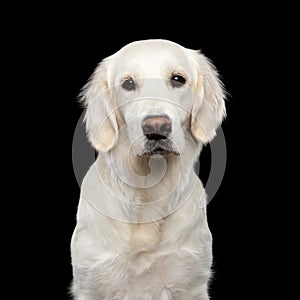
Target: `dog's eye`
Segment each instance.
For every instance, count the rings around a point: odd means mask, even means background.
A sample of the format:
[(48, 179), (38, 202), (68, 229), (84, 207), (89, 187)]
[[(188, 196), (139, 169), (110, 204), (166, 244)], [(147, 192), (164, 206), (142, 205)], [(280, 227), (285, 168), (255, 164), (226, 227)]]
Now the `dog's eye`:
[(122, 84), (122, 88), (123, 88), (128, 91), (136, 90), (135, 89), (136, 86), (134, 80), (131, 78), (129, 78), (125, 80)]
[(179, 75), (173, 75), (171, 78), (171, 83), (172, 87), (180, 87), (184, 85), (186, 81), (186, 80), (183, 76)]

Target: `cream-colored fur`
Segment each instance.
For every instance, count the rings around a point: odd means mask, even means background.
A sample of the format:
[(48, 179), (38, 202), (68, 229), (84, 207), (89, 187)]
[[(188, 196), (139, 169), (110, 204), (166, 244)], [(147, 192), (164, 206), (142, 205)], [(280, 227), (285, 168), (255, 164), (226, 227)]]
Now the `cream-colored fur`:
[[(208, 284), (212, 260), (212, 241), (206, 218), (206, 198), (204, 189), (193, 168), (203, 144), (212, 140), (225, 114), (224, 95), (222, 85), (212, 64), (199, 52), (185, 48), (172, 42), (164, 40), (147, 40), (131, 43), (100, 63), (94, 74), (82, 92), (82, 98), (87, 107), (86, 116), (86, 123), (89, 139), (99, 154), (97, 159), (87, 174), (83, 182), (77, 216), (77, 224), (72, 238), (71, 249), (74, 280), (72, 290), (75, 300), (121, 299), (202, 299), (208, 299)], [(145, 145), (145, 137), (142, 130), (142, 120), (148, 114), (167, 114), (172, 122), (172, 131), (169, 137), (174, 146), (174, 153), (165, 156), (155, 155), (151, 157), (142, 155)], [(170, 84), (171, 74), (181, 74), (186, 80), (185, 86), (173, 88)], [(130, 91), (122, 89), (122, 82), (129, 77), (135, 81), (137, 89)]]

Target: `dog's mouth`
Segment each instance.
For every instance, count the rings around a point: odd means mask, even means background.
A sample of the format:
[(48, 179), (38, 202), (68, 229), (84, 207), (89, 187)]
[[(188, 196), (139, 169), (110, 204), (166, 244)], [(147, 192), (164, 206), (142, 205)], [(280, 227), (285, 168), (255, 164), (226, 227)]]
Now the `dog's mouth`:
[(170, 154), (179, 155), (179, 153), (172, 143), (171, 140), (167, 139), (163, 139), (165, 140), (148, 140), (145, 144), (145, 146), (141, 156), (150, 156), (158, 154), (163, 156), (172, 155)]

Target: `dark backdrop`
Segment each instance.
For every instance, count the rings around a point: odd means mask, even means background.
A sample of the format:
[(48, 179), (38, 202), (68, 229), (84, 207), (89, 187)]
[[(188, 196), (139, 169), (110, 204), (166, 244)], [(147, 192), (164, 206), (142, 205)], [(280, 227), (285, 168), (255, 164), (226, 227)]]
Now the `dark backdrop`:
[[(150, 38), (169, 39), (191, 49), (200, 49), (216, 66), (229, 94), (227, 104), (227, 118), (222, 125), (227, 145), (227, 164), (225, 176), (218, 192), (208, 206), (208, 221), (213, 235), (214, 275), (211, 286), (212, 300), (257, 299), (294, 299), (285, 295), (291, 288), (292, 271), (282, 271), (282, 267), (288, 265), (294, 268), (294, 257), (290, 250), (290, 244), (299, 234), (289, 235), (292, 228), (287, 221), (298, 221), (298, 216), (292, 218), (292, 203), (297, 203), (297, 193), (293, 194), (295, 175), (281, 166), (297, 170), (295, 161), (289, 162), (297, 135), (292, 129), (297, 128), (298, 116), (292, 116), (298, 102), (297, 82), (292, 83), (293, 78), (297, 80), (296, 56), (292, 56), (298, 36), (295, 31), (298, 17), (292, 14), (293, 7), (288, 3), (269, 4), (238, 2), (232, 7), (226, 2), (224, 8), (221, 3), (200, 1), (192, 3), (187, 1), (169, 2), (142, 1), (138, 2), (99, 1), (97, 5), (89, 3), (11, 3), (11, 10), (3, 6), (2, 47), (2, 106), (1, 150), (7, 150), (11, 156), (2, 155), (2, 178), (11, 182), (11, 187), (2, 181), (2, 250), (6, 250), (11, 256), (2, 255), (2, 274), (9, 284), (3, 283), (3, 293), (10, 293), (7, 298), (54, 299), (68, 299), (67, 292), (72, 276), (70, 252), (69, 248), (80, 192), (73, 173), (71, 149), (74, 130), (82, 110), (77, 102), (77, 95), (100, 60), (132, 41)], [(207, 146), (202, 153), (200, 177), (205, 183), (210, 166), (210, 152)], [(6, 210), (5, 204), (13, 206)]]

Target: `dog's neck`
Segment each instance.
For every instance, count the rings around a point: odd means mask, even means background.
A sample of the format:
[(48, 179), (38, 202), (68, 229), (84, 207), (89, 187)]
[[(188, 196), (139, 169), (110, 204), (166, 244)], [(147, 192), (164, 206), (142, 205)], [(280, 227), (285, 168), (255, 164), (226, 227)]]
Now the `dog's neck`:
[(122, 154), (112, 153), (107, 153), (98, 155), (98, 164), (99, 168), (110, 169), (109, 173), (111, 178), (107, 178), (107, 183), (110, 184), (113, 191), (116, 184), (118, 189), (128, 196), (128, 194), (132, 193), (137, 196), (129, 200), (133, 202), (151, 202), (157, 200), (157, 198), (161, 196), (162, 191), (166, 194), (171, 193), (183, 178), (189, 176), (181, 160), (181, 157), (172, 154), (164, 157), (159, 155), (155, 155), (150, 157), (123, 156)]
[[(198, 149), (186, 146), (184, 155), (175, 155), (171, 154), (166, 156), (154, 155), (150, 157), (129, 156), (127, 151), (121, 152), (120, 147), (116, 147), (105, 153), (100, 152), (94, 166), (98, 170), (99, 180), (91, 183), (89, 186), (90, 190), (93, 184), (99, 185), (99, 192), (98, 199), (104, 199), (107, 197), (116, 205), (114, 209), (118, 210), (121, 216), (131, 222), (141, 222), (163, 218), (178, 209), (188, 197), (189, 193), (193, 190), (198, 179), (194, 172), (193, 166), (200, 152), (201, 146), (199, 145)], [(104, 173), (100, 170), (106, 170)], [(95, 198), (95, 202), (99, 201)], [(187, 196), (182, 197), (183, 194)], [(106, 191), (106, 197), (104, 191)]]
[[(99, 153), (95, 166), (99, 170), (97, 174), (101, 174), (100, 182), (98, 182), (100, 186), (99, 190), (101, 191), (98, 198), (105, 197), (103, 193), (105, 189), (109, 198), (110, 203), (120, 203), (114, 207), (124, 219), (134, 223), (139, 222), (141, 223), (161, 219), (173, 212), (181, 205), (182, 197), (179, 197), (190, 181), (189, 176), (185, 170), (181, 170), (182, 167), (180, 157), (176, 156), (163, 157), (159, 156), (147, 158), (127, 158), (116, 156), (115, 153)], [(101, 173), (101, 169), (109, 170)]]

